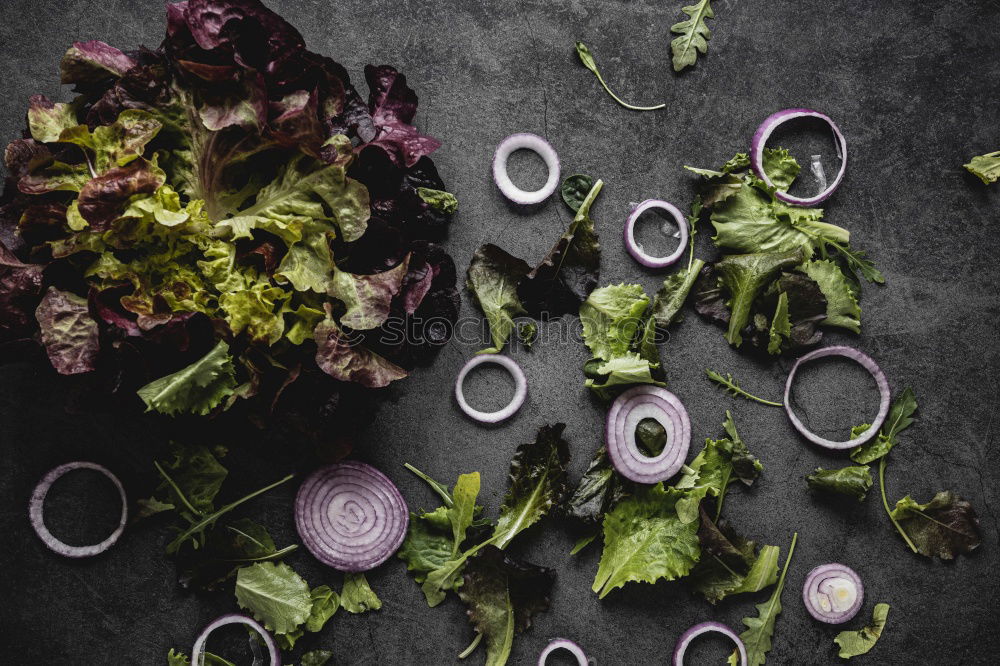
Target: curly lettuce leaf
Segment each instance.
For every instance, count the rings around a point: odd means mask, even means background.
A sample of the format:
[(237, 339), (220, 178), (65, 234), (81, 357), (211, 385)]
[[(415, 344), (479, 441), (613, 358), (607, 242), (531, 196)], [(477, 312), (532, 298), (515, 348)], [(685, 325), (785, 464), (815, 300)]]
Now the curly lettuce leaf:
[(649, 304), (649, 299), (640, 285), (627, 285), (623, 283), (593, 290), (580, 308), (580, 318), (583, 330), (584, 341), (594, 356), (607, 361), (623, 356), (629, 352), (643, 321), (643, 317)]
[(816, 260), (804, 263), (800, 268), (804, 273), (818, 284), (827, 302), (827, 310), (823, 325), (841, 327), (856, 333), (860, 333), (860, 321), (861, 309), (858, 303), (853, 286), (849, 280), (835, 263), (828, 260)]
[(317, 346), (316, 361), (319, 368), (335, 379), (357, 383), (369, 388), (382, 388), (394, 381), (405, 378), (408, 374), (405, 370), (383, 357), (367, 348), (352, 343), (351, 339), (343, 332), (333, 319), (328, 316), (314, 329), (314, 338)]
[(487, 666), (502, 666), (508, 662), (515, 633), (523, 632), (530, 627), (534, 614), (548, 610), (555, 574), (553, 570), (514, 560), (499, 548), (491, 545), (485, 547), (481, 553), (469, 561), (465, 571), (465, 581), (458, 594), (466, 606), (470, 624), (485, 641)]
[(657, 326), (664, 329), (668, 328), (674, 321), (678, 321), (681, 310), (705, 264), (702, 259), (694, 259), (690, 267), (685, 270), (672, 274), (665, 279), (662, 286), (655, 295), (651, 311)]
[(370, 610), (379, 610), (383, 605), (368, 583), (364, 573), (349, 573), (344, 575), (344, 581), (340, 597), (340, 606), (352, 614), (364, 613)]
[(687, 506), (704, 496), (706, 490), (680, 490), (656, 485), (642, 488), (621, 502), (605, 516), (603, 525), (604, 547), (592, 589), (602, 598), (629, 582), (653, 583), (660, 579), (673, 580), (689, 574), (701, 555), (697, 533), (699, 524), (697, 511), (689, 511)]
[(842, 468), (827, 470), (819, 467), (805, 478), (811, 489), (829, 493), (837, 493), (853, 497), (858, 501), (862, 502), (873, 485), (873, 481), (868, 464), (859, 466), (847, 466)]
[(967, 170), (981, 179), (984, 184), (989, 184), (997, 181), (1000, 177), (1000, 151), (973, 157), (970, 162), (964, 165)]
[(842, 631), (833, 640), (839, 648), (838, 656), (844, 659), (848, 659), (868, 653), (873, 648), (880, 637), (885, 626), (890, 608), (889, 604), (879, 603), (874, 607), (872, 623), (858, 631)]
[(485, 244), (476, 251), (467, 270), (467, 286), (474, 296), (488, 323), (494, 351), (499, 351), (503, 348), (514, 329), (514, 318), (526, 313), (517, 292), (519, 282), (531, 271), (527, 263), (493, 244)]
[(728, 329), (725, 337), (730, 344), (737, 347), (744, 341), (741, 332), (749, 320), (753, 303), (762, 290), (783, 270), (795, 266), (802, 261), (801, 250), (795, 249), (785, 252), (763, 253), (727, 256), (715, 265), (721, 285), (730, 295), (729, 306), (730, 312)]
[(979, 546), (982, 540), (978, 516), (970, 503), (950, 491), (940, 491), (928, 503), (919, 504), (908, 495), (897, 502), (890, 516), (908, 536), (920, 553), (928, 557), (938, 557), (945, 560), (952, 559), (959, 554), (967, 554)]
[(138, 390), (138, 394), (147, 407), (147, 411), (155, 411), (169, 415), (175, 415), (179, 413), (207, 414), (220, 405), (236, 388), (234, 369), (228, 345), (225, 341), (219, 341), (211, 351), (199, 360), (177, 372), (153, 381)]

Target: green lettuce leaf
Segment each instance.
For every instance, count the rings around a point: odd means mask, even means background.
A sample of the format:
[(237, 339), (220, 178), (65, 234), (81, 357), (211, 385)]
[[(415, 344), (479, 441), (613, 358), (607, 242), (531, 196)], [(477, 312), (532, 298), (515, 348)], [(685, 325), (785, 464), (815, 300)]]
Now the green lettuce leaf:
[(370, 587), (364, 573), (347, 573), (344, 577), (344, 581), (340, 597), (340, 606), (352, 614), (364, 613), (370, 610), (379, 610), (382, 606), (381, 601)]
[(616, 473), (607, 456), (605, 449), (601, 448), (596, 453), (576, 488), (566, 502), (565, 510), (567, 515), (589, 524), (595, 524), (603, 520), (605, 514), (609, 511), (632, 490), (632, 484)]
[(527, 263), (492, 244), (486, 244), (478, 249), (474, 255), (467, 271), (467, 287), (472, 293), (487, 319), (493, 344), (493, 350), (498, 351), (502, 349), (514, 329), (514, 317), (527, 313), (518, 298), (517, 288), (519, 283), (531, 270)]
[(800, 172), (801, 168), (797, 161), (792, 157), (787, 149), (781, 148), (765, 148), (763, 152), (762, 166), (764, 171), (779, 190), (784, 191), (790, 187)]
[(731, 413), (727, 410), (723, 426), (729, 436), (718, 440), (707, 439), (704, 449), (694, 458), (675, 485), (677, 489), (704, 488), (709, 495), (719, 498), (719, 507), (729, 485), (739, 480), (746, 486), (752, 485), (763, 468), (759, 460), (753, 456), (737, 432)]
[(981, 179), (984, 184), (989, 184), (997, 181), (1000, 177), (1000, 151), (973, 157), (969, 163), (964, 165), (967, 170)]
[(950, 491), (937, 492), (931, 501), (925, 504), (919, 504), (908, 495), (897, 502), (890, 516), (905, 532), (922, 555), (949, 560), (960, 554), (969, 553), (980, 545), (982, 539), (977, 515), (971, 504)]
[(688, 269), (672, 274), (665, 279), (662, 286), (655, 295), (651, 312), (658, 327), (665, 329), (669, 327), (674, 321), (678, 321), (680, 313), (689, 294), (705, 264), (702, 259), (694, 259)]
[[(190, 659), (184, 654), (171, 649), (168, 653), (167, 658), (167, 666), (190, 666)], [(233, 663), (218, 656), (205, 651), (202, 666), (235, 666)]]
[(701, 556), (697, 532), (699, 524), (697, 511), (689, 512), (686, 506), (703, 498), (705, 490), (680, 490), (657, 485), (640, 488), (631, 496), (619, 502), (615, 508), (605, 516), (603, 526), (604, 546), (597, 573), (592, 588), (601, 598), (630, 582), (653, 583), (660, 579), (673, 580), (687, 575)]
[(743, 340), (741, 332), (749, 320), (753, 302), (767, 284), (773, 280), (782, 270), (790, 268), (800, 263), (802, 258), (801, 251), (796, 249), (785, 252), (763, 253), (727, 256), (715, 265), (722, 286), (730, 295), (730, 316), (726, 339), (733, 346), (740, 346)]
[(701, 521), (698, 534), (702, 555), (690, 575), (691, 584), (696, 591), (712, 604), (734, 594), (757, 592), (773, 584), (777, 580), (779, 547), (766, 545), (757, 550), (755, 543), (745, 539), (734, 532), (724, 519), (714, 522), (701, 507)]
[(827, 302), (826, 318), (822, 321), (823, 325), (840, 327), (860, 334), (860, 321), (861, 309), (859, 305), (852, 285), (844, 274), (834, 262), (827, 260), (817, 260), (804, 263), (799, 269), (818, 284)]
[(240, 569), (237, 574), (235, 592), (238, 605), (249, 612), (269, 630), (277, 634), (285, 634), (294, 631), (308, 619), (312, 610), (312, 601), (308, 585), (291, 567), (282, 563), (261, 562)]
[(333, 651), (321, 649), (319, 650), (313, 650), (302, 655), (300, 662), (300, 666), (326, 666), (333, 657)]
[(422, 584), (427, 579), (427, 574), (439, 568), (456, 555), (454, 544), (454, 537), (447, 507), (440, 507), (433, 512), (411, 513), (406, 538), (396, 555), (407, 564), (407, 570), (413, 573), (415, 582)]
[(696, 4), (682, 7), (682, 11), (690, 17), (671, 26), (671, 32), (680, 35), (671, 41), (673, 69), (678, 72), (686, 67), (695, 65), (699, 52), (703, 54), (707, 51), (709, 40), (712, 34), (706, 23), (706, 19), (713, 19), (715, 15), (709, 0), (699, 0)]
[[(913, 416), (918, 408), (914, 393), (908, 386), (899, 395), (894, 402), (878, 435), (868, 442), (851, 450), (850, 459), (859, 464), (869, 464), (878, 460), (888, 454), (895, 445), (897, 436), (901, 431), (909, 427), (914, 421)], [(871, 426), (859, 426), (852, 430), (851, 439), (855, 438)]]
[(552, 426), (544, 426), (540, 428), (534, 442), (523, 444), (519, 446), (512, 460), (509, 474), (510, 486), (502, 501), (500, 513), (493, 535), (495, 545), (502, 549), (518, 534), (536, 523), (554, 507), (561, 503), (568, 490), (566, 467), (569, 461), (569, 450), (567, 442), (561, 437), (566, 425), (559, 423)]
[(409, 257), (390, 270), (368, 275), (357, 275), (334, 269), (333, 277), (329, 284), (328, 293), (343, 303), (347, 308), (340, 318), (340, 324), (356, 330), (370, 330), (382, 325), (388, 318), (392, 300), (399, 292), (408, 269)]
[(775, 313), (772, 319), (769, 332), (768, 353), (774, 355), (781, 353), (783, 341), (791, 339), (791, 322), (789, 317), (788, 304), (788, 296), (786, 292), (780, 291), (778, 298)]
[(458, 200), (454, 195), (448, 192), (424, 187), (417, 187), (417, 195), (426, 203), (440, 212), (450, 215), (456, 213), (458, 206)]
[(835, 644), (839, 646), (838, 656), (845, 659), (866, 654), (873, 648), (880, 637), (885, 626), (890, 608), (889, 604), (879, 603), (874, 607), (872, 623), (858, 631), (842, 631), (834, 639)]
[(809, 487), (814, 490), (831, 493), (837, 493), (854, 497), (860, 502), (864, 501), (867, 493), (873, 485), (873, 481), (868, 464), (860, 466), (849, 466), (837, 469), (828, 470), (818, 468), (806, 477)]
[(164, 414), (173, 415), (180, 413), (207, 414), (220, 405), (226, 398), (232, 394), (236, 386), (234, 369), (227, 342), (220, 340), (212, 350), (198, 361), (177, 372), (153, 381), (138, 390), (138, 394), (147, 406), (147, 411), (156, 411)]
[(514, 635), (529, 628), (534, 615), (549, 608), (549, 599), (555, 576), (552, 570), (514, 560), (497, 547), (490, 545), (468, 563), (465, 572), (465, 581), (458, 594), (467, 608), (469, 620), (475, 630), (486, 642), (486, 666), (503, 666), (509, 659)]
[(623, 283), (595, 289), (581, 306), (579, 314), (583, 330), (584, 341), (594, 356), (607, 361), (626, 355), (630, 350), (638, 332), (643, 324), (643, 317), (649, 304), (649, 299), (640, 285), (627, 285)]
[(192, 521), (198, 517), (214, 510), (214, 500), (228, 474), (227, 470), (218, 460), (227, 453), (224, 447), (211, 448), (199, 445), (184, 445), (172, 444), (173, 459), (165, 463), (154, 463), (161, 475), (161, 482), (150, 499), (138, 500), (141, 518), (163, 511), (177, 509), (185, 519)]

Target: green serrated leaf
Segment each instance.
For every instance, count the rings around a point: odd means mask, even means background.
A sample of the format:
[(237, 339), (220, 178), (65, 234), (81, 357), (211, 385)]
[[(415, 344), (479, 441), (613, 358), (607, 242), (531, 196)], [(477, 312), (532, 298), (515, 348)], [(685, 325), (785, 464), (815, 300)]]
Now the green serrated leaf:
[(671, 27), (671, 32), (680, 35), (671, 41), (674, 70), (679, 72), (686, 67), (694, 65), (697, 59), (698, 53), (706, 53), (709, 40), (712, 34), (706, 23), (706, 19), (713, 19), (715, 15), (709, 0), (700, 0), (697, 4), (682, 7), (682, 11), (690, 18), (675, 24)]
[(261, 562), (240, 569), (237, 575), (235, 590), (238, 605), (249, 612), (268, 629), (277, 634), (285, 634), (294, 631), (308, 619), (312, 610), (312, 601), (308, 585), (292, 568), (283, 563)]
[(847, 659), (868, 653), (875, 645), (881, 635), (886, 623), (890, 606), (884, 603), (879, 603), (874, 607), (872, 623), (858, 631), (842, 631), (835, 637), (834, 641), (839, 647), (838, 657)]
[(989, 184), (997, 181), (1000, 177), (1000, 151), (973, 157), (969, 163), (964, 165), (967, 170), (981, 179), (984, 184)]
[(201, 415), (207, 414), (221, 404), (223, 400), (232, 394), (236, 386), (235, 372), (227, 343), (220, 340), (217, 345), (201, 359), (177, 372), (153, 381), (138, 390), (138, 395), (145, 403), (148, 411), (155, 411), (170, 415), (186, 412)]

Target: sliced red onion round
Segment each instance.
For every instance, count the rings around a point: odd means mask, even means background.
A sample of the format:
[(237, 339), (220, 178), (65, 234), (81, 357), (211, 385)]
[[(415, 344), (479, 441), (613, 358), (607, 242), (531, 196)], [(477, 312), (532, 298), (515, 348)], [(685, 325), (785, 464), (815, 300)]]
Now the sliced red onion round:
[(739, 666), (747, 666), (748, 660), (745, 646), (740, 637), (727, 626), (718, 622), (710, 621), (695, 625), (686, 631), (680, 638), (675, 647), (673, 658), (673, 666), (683, 666), (685, 653), (691, 642), (700, 635), (713, 632), (723, 634), (732, 640), (736, 645), (740, 658)]
[[(239, 614), (228, 614), (220, 617), (208, 624), (197, 638), (192, 651), (192, 666), (203, 666), (207, 639), (212, 632), (223, 626), (234, 624), (243, 624), (251, 628), (260, 635), (267, 649), (269, 657), (269, 666), (281, 666), (281, 660), (280, 653), (272, 637), (260, 623), (247, 616)], [(259, 664), (256, 657), (253, 665)]]
[(304, 544), (317, 559), (331, 567), (344, 572), (360, 572), (369, 570), (384, 562), (397, 551), (405, 538), (409, 518), (407, 506), (396, 486), (380, 471), (367, 464), (352, 461), (326, 466), (317, 470), (304, 481), (297, 494), (295, 508), (296, 527)]
[[(558, 156), (550, 144), (540, 136), (530, 133), (518, 133), (508, 137), (501, 142), (496, 150), (493, 162), (493, 174), (495, 182), (505, 197), (517, 204), (528, 205), (540, 203), (553, 194), (559, 182), (560, 168)], [(519, 188), (511, 181), (507, 171), (507, 163), (511, 153), (520, 149), (525, 149), (536, 153), (543, 159), (548, 170), (547, 180), (541, 188), (535, 191), (526, 191)]]
[[(523, 404), (527, 395), (527, 383), (525, 374), (519, 365), (512, 359), (506, 356), (497, 354), (480, 354), (469, 360), (460, 371), (455, 383), (455, 395), (460, 407), (464, 413), (474, 420), (484, 423), (498, 423), (512, 416)], [(515, 382), (515, 392), (510, 402), (503, 408), (494, 412), (485, 412), (474, 409), (467, 402), (464, 395), (464, 382), (469, 372), (476, 367), (486, 363), (499, 365), (508, 371)]]
[(803, 590), (803, 601), (810, 614), (819, 621), (831, 624), (841, 624), (853, 618), (861, 608), (864, 596), (863, 586), (860, 578), (856, 572), (843, 564), (830, 563), (816, 567), (807, 575)]
[[(127, 499), (123, 486), (117, 477), (106, 468), (96, 463), (79, 461), (63, 464), (46, 473), (33, 491), (29, 505), (29, 519), (35, 531), (48, 548), (61, 555), (73, 558), (82, 558), (97, 555), (107, 550), (116, 543), (124, 531), (128, 516)], [(44, 522), (44, 502), (48, 492), (55, 481), (67, 473), (79, 469), (89, 469), (101, 473), (112, 481), (119, 493), (122, 503), (122, 511), (118, 526), (106, 539), (97, 544), (85, 546), (71, 546), (59, 540), (49, 531)]]
[(576, 643), (567, 639), (554, 639), (540, 654), (538, 662), (538, 666), (546, 666), (549, 656), (554, 652), (558, 650), (566, 650), (576, 658), (578, 666), (589, 666), (589, 660), (581, 647)]
[[(881, 427), (889, 411), (891, 395), (886, 376), (873, 359), (857, 349), (846, 346), (831, 346), (815, 350), (799, 358), (793, 366), (787, 377), (783, 401), (786, 412), (793, 426), (801, 434), (810, 441), (825, 448), (836, 450), (850, 449), (865, 443), (874, 437)], [(805, 363), (829, 356), (841, 356), (856, 362), (868, 371), (875, 380), (880, 396), (880, 405), (879, 410), (870, 427), (856, 438), (845, 441), (836, 441), (823, 438), (809, 431), (792, 409), (790, 399), (792, 385), (798, 369)]]
[(838, 127), (830, 117), (820, 112), (803, 108), (793, 108), (777, 112), (765, 119), (753, 135), (750, 158), (752, 167), (758, 177), (771, 187), (776, 187), (763, 168), (763, 151), (770, 136), (777, 127), (786, 122), (798, 118), (808, 117), (821, 119), (827, 123), (833, 131), (838, 154), (841, 158), (841, 166), (835, 178), (818, 194), (811, 197), (797, 197), (780, 190), (774, 192), (777, 198), (789, 204), (804, 206), (815, 205), (829, 198), (842, 182), (847, 166), (847, 147), (845, 138)]
[[(637, 205), (630, 214), (624, 229), (624, 240), (627, 250), (636, 261), (642, 265), (651, 268), (664, 268), (673, 264), (684, 254), (688, 240), (688, 223), (681, 211), (667, 201), (649, 199)], [(670, 214), (677, 226), (680, 235), (677, 248), (668, 257), (654, 257), (646, 253), (635, 240), (635, 225), (642, 213), (651, 209), (661, 209), (666, 211)]]
[[(684, 464), (690, 444), (690, 422), (686, 409), (675, 395), (663, 388), (644, 384), (625, 391), (613, 403), (608, 413), (606, 423), (606, 446), (608, 455), (614, 467), (622, 476), (637, 483), (652, 484), (665, 480), (675, 475)], [(666, 431), (666, 443), (662, 452), (654, 457), (645, 456), (638, 448), (635, 431), (640, 422), (648, 418), (656, 420)]]

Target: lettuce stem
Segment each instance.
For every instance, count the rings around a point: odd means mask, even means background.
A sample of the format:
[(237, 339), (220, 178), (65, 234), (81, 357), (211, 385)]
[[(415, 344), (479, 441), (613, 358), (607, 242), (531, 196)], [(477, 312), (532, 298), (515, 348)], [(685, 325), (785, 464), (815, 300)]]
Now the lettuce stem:
[(892, 515), (887, 498), (885, 482), (886, 456), (884, 456), (880, 459), (879, 468), (879, 481), (883, 505), (889, 518), (908, 546), (914, 553), (918, 553), (918, 549), (900, 525)]

